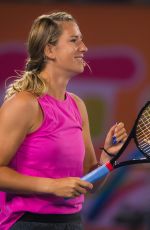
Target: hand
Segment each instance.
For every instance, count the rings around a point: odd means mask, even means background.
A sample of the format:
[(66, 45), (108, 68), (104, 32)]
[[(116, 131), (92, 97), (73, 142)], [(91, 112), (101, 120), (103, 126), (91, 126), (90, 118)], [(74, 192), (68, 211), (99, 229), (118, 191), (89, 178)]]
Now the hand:
[[(108, 152), (115, 155), (116, 154), (117, 154), (119, 150), (120, 150), (127, 138), (127, 133), (123, 123), (121, 122), (117, 124), (116, 124), (110, 128), (110, 129), (107, 135), (105, 140), (104, 147), (107, 151)], [(103, 150), (101, 157), (101, 158), (102, 163), (106, 163), (105, 162), (110, 160), (110, 158)], [(114, 139), (116, 143), (114, 144), (113, 144), (112, 140)]]
[(52, 193), (57, 196), (61, 197), (72, 198), (78, 196), (80, 196), (82, 194), (86, 194), (89, 189), (91, 190), (93, 187), (93, 185), (91, 183), (84, 181), (79, 178), (75, 177), (66, 177), (68, 178), (54, 179), (52, 184), (53, 188), (53, 192)]

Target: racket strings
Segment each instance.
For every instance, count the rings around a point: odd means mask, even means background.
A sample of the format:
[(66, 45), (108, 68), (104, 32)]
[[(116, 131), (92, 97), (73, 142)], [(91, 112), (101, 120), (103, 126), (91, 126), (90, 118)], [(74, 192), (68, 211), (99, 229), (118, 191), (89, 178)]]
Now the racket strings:
[(148, 105), (142, 113), (138, 121), (138, 123), (136, 129), (136, 136), (138, 143), (140, 149), (149, 156), (150, 156), (150, 105)]

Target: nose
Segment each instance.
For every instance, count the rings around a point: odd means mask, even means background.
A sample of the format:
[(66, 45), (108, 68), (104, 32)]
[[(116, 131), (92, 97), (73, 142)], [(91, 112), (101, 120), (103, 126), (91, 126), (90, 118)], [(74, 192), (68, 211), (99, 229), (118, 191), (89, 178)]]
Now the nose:
[(80, 50), (80, 51), (85, 53), (86, 51), (87, 53), (88, 49), (84, 43), (85, 42), (81, 41)]

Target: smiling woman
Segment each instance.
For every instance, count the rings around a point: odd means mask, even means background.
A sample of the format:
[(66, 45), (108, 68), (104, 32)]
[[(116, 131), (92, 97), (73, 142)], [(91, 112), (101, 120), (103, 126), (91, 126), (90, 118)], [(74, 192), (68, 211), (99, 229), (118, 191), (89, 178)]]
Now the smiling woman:
[[(28, 40), (28, 58), (24, 73), (15, 80), (7, 89), (5, 100), (1, 108), (0, 115), (0, 190), (5, 192), (4, 204), (0, 214), (0, 230), (7, 230), (26, 229), (30, 230), (34, 229), (79, 230), (83, 229), (80, 215), (85, 194), (94, 187), (92, 184), (80, 179), (83, 175), (98, 165), (90, 135), (88, 117), (84, 102), (77, 96), (66, 91), (67, 84), (71, 78), (75, 75), (83, 72), (86, 64), (84, 60), (84, 55), (87, 49), (83, 42), (80, 30), (75, 20), (70, 14), (63, 12), (58, 12), (47, 15), (43, 15), (37, 18), (32, 25)], [(106, 138), (104, 148), (112, 154), (116, 154), (119, 150), (126, 139), (127, 134), (123, 123), (119, 123), (111, 128)], [(102, 164), (111, 159), (103, 151), (100, 159)], [(112, 144), (112, 137), (116, 136), (116, 143), (114, 147)], [(71, 199), (63, 199), (66, 197)]]
[[(68, 70), (68, 76), (83, 72), (86, 62), (83, 60), (84, 54), (87, 50), (87, 49), (82, 40), (82, 36), (78, 26), (75, 20), (71, 15), (64, 12), (60, 12), (58, 13), (53, 13), (50, 15), (43, 15), (37, 18), (34, 22), (31, 29), (28, 40), (28, 47), (29, 57), (26, 64), (26, 70), (23, 76), (17, 80), (9, 87), (7, 91), (6, 98), (7, 98), (16, 92), (21, 92), (19, 91), (26, 90), (35, 93), (39, 95), (43, 94), (43, 89), (45, 93), (45, 84), (44, 80), (46, 71), (45, 70), (46, 67), (49, 67), (48, 63), (50, 63), (51, 73), (53, 68), (57, 67), (58, 71), (64, 69), (64, 73), (66, 77), (66, 70)], [(38, 87), (35, 86), (35, 82), (37, 82)], [(57, 60), (55, 59), (57, 55)], [(46, 70), (49, 72), (49, 69)]]

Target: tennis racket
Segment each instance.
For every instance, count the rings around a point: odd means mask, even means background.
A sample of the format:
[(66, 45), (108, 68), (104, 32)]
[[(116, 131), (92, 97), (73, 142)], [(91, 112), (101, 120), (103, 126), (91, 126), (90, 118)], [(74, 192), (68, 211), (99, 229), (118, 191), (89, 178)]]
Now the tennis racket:
[[(81, 178), (83, 180), (88, 182), (93, 183), (99, 180), (109, 173), (110, 172), (115, 169), (123, 166), (137, 164), (146, 163), (150, 163), (150, 101), (148, 101), (140, 111), (135, 122), (133, 127), (126, 141), (120, 150), (110, 161), (94, 170), (89, 173)], [(142, 154), (144, 156), (138, 159), (133, 159), (117, 163), (117, 161), (120, 157), (129, 144), (132, 139), (134, 140), (135, 144), (138, 149)]]

